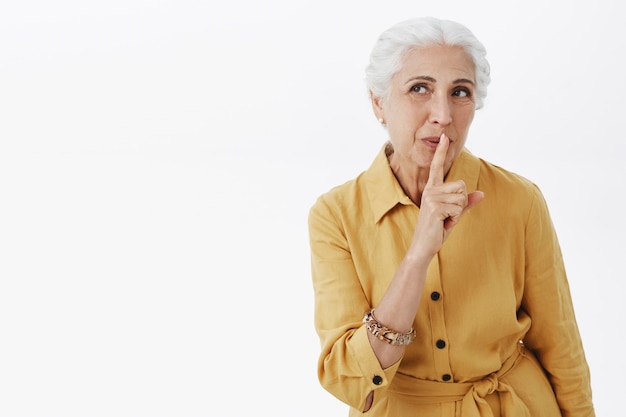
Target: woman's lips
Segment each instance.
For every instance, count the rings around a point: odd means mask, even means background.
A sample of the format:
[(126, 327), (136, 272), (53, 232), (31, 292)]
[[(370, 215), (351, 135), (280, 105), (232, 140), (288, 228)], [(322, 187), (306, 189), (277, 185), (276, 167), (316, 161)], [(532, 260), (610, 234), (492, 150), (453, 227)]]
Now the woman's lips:
[(434, 150), (436, 149), (439, 143), (441, 137), (435, 136), (431, 137), (426, 137), (421, 139), (424, 144), (429, 148), (433, 149)]

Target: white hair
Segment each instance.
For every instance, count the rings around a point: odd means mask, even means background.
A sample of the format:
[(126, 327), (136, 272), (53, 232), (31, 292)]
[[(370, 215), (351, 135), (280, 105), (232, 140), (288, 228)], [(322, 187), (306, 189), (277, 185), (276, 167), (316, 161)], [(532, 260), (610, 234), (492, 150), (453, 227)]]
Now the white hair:
[(474, 96), (476, 109), (482, 108), (490, 80), (490, 67), (486, 57), (486, 49), (468, 28), (457, 22), (429, 17), (421, 17), (404, 21), (396, 24), (381, 34), (371, 52), (369, 64), (366, 68), (366, 86), (373, 96), (383, 98), (388, 97), (392, 77), (400, 70), (404, 58), (408, 51), (417, 47), (425, 47), (435, 45), (461, 46), (472, 60), (475, 66), (476, 83)]

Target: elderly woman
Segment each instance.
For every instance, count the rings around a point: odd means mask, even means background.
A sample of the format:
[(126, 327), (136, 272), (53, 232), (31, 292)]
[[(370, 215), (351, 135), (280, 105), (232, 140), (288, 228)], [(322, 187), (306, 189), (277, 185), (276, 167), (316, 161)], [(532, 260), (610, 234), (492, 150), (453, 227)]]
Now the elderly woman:
[(330, 190), (318, 199), (309, 213), (312, 276), (315, 292), (315, 324), (322, 346), (317, 375), (323, 387), (350, 407), (350, 416), (547, 416), (594, 416), (588, 367), (579, 333), (559, 245), (543, 195), (534, 183), (472, 155), (464, 146), (476, 109), (481, 108), (490, 79), (485, 49), (469, 30), (456, 22), (422, 18), (399, 23), (382, 34), (374, 47), (366, 73), (374, 113), (390, 137), (369, 168), (353, 180)]

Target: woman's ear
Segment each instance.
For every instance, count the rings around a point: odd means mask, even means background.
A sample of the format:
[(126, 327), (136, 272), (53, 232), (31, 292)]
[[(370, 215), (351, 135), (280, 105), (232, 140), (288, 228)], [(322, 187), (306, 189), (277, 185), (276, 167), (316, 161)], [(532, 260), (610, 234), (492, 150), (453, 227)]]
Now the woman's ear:
[(385, 120), (383, 107), (383, 98), (375, 96), (371, 90), (370, 91), (370, 97), (372, 105), (372, 108), (376, 117), (379, 121), (384, 121)]

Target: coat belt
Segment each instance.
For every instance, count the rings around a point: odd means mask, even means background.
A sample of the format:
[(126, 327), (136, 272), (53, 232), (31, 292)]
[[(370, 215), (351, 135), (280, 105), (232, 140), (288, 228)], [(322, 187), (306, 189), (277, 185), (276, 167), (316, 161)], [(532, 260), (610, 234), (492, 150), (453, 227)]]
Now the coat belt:
[(502, 377), (514, 369), (526, 353), (524, 346), (520, 343), (517, 350), (505, 361), (500, 369), (478, 381), (461, 383), (432, 381), (419, 379), (401, 373), (397, 373), (388, 389), (395, 395), (412, 404), (432, 404), (461, 401), (461, 416), (466, 417), (493, 417), (493, 413), (485, 398), (488, 395), (497, 392), (500, 398), (502, 416), (530, 417), (529, 411), (510, 385), (502, 381)]

